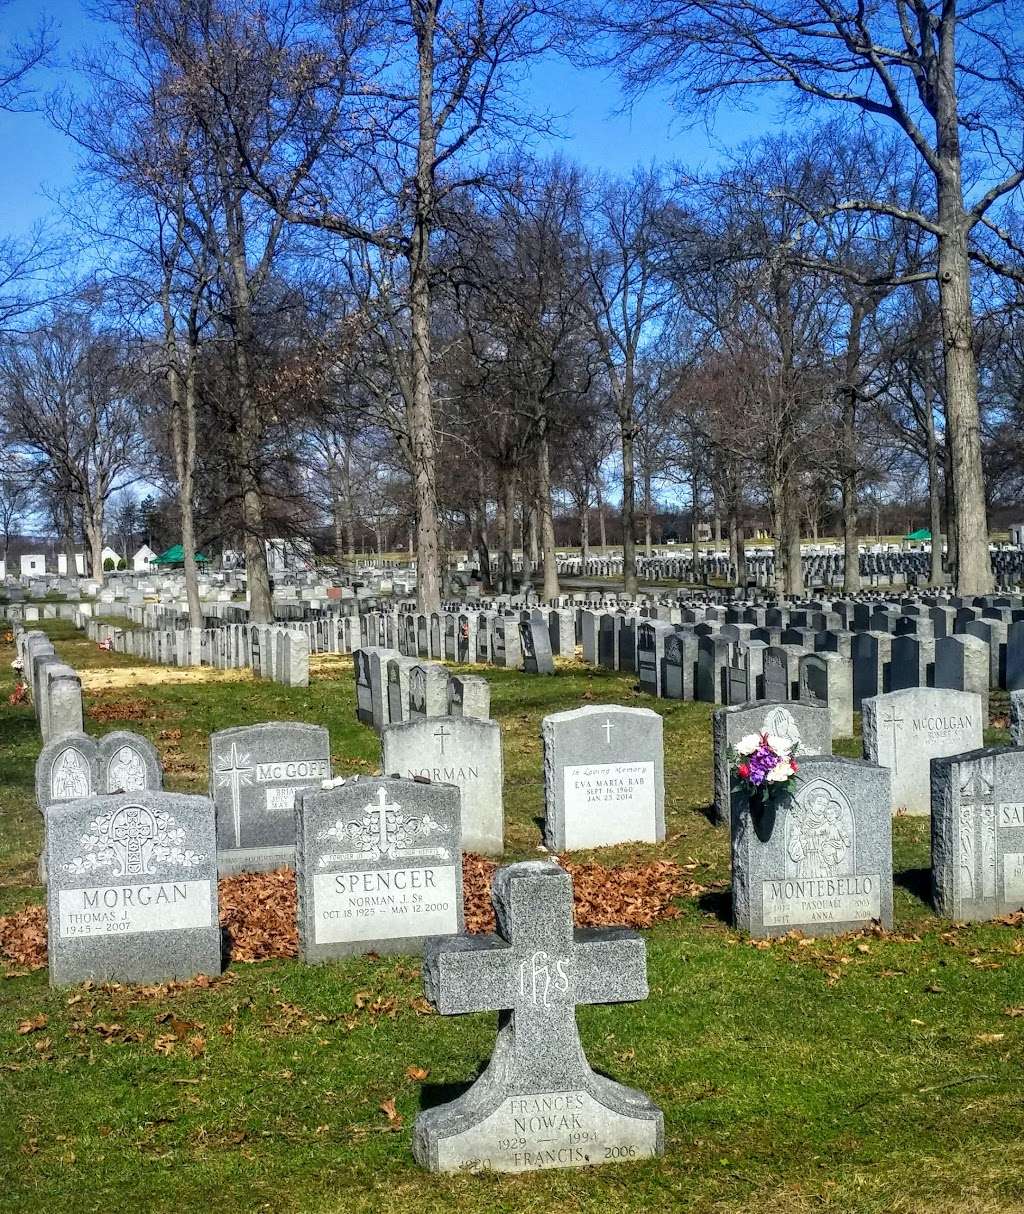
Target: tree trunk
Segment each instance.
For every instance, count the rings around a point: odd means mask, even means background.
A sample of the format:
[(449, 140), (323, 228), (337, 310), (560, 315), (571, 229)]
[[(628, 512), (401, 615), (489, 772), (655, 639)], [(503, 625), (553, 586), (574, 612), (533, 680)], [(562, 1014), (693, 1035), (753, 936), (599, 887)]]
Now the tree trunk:
[(548, 439), (545, 431), (538, 440), (537, 465), (537, 498), (540, 520), (540, 533), (543, 564), (543, 599), (549, 603), (560, 596), (560, 590), (556, 558), (556, 543), (551, 496), (551, 481)]
[(973, 345), (974, 335), (970, 264), (966, 245), (970, 226), (965, 214), (954, 52), (955, 18), (947, 19), (937, 72), (936, 103), (936, 133), (941, 162), (936, 178), (939, 226), (938, 249), (938, 288), (943, 337), (947, 439), (951, 453), (953, 492), (956, 505), (956, 586), (960, 595), (986, 594), (993, 588), (981, 448), (977, 371)]
[(946, 527), (945, 532), (947, 551), (946, 571), (957, 569), (957, 553), (958, 531), (956, 520), (957, 514), (957, 507), (952, 469), (952, 457), (949, 444), (947, 427), (946, 441), (943, 448), (944, 490), (946, 517)]
[(644, 477), (645, 511), (645, 555), (649, 558), (653, 556), (652, 535), (652, 485), (650, 472), (646, 471)]
[(514, 564), (513, 560), (514, 542), (516, 485), (515, 476), (510, 470), (506, 470), (504, 481), (504, 496), (501, 505), (502, 577), (502, 591), (507, 594), (512, 593), (514, 588)]
[(691, 526), (692, 530), (691, 537), (691, 556), (693, 568), (693, 579), (695, 583), (700, 583), (700, 563), (699, 558), (700, 554), (698, 534), (698, 513), (699, 485), (696, 464), (691, 467)]
[(67, 576), (71, 578), (78, 577), (76, 544), (74, 530), (74, 512), (69, 496), (64, 494), (61, 506), (61, 517), (63, 537), (63, 543), (67, 565)]
[(604, 504), (602, 490), (599, 482), (596, 487), (596, 501), (598, 514), (599, 532), (599, 543), (603, 553), (607, 551), (607, 528)]
[(165, 324), (171, 416), (172, 447), (177, 481), (185, 584), (190, 625), (201, 627), (202, 614), (198, 582), (194, 525), (193, 501), (196, 443), (196, 431), (194, 346), (189, 346), (187, 372), (182, 376), (178, 359), (177, 338), (168, 309)]
[(83, 508), (83, 519), (89, 545), (92, 573), (92, 577), (101, 584), (105, 581), (105, 571), (103, 567), (103, 517), (104, 513), (102, 500), (97, 500), (90, 505)]
[(581, 574), (585, 577), (587, 573), (587, 565), (590, 558), (590, 512), (588, 495), (583, 504), (580, 514)]
[(932, 396), (928, 391), (925, 409), (925, 426), (928, 472), (929, 515), (931, 535), (930, 582), (937, 587), (942, 583), (943, 567), (942, 552), (940, 479), (937, 444), (934, 417), (934, 405)]
[[(635, 542), (635, 462), (634, 439), (636, 425), (631, 382), (623, 390), (623, 400), (620, 412), (620, 430), (622, 465), (622, 506), (621, 511), (623, 534), (623, 575), (625, 596), (636, 598), (638, 585), (636, 571)], [(627, 375), (627, 380), (631, 381), (631, 376)]]
[(791, 490), (785, 494), (785, 511), (787, 515), (786, 534), (787, 550), (786, 575), (786, 593), (795, 598), (801, 597), (804, 592), (801, 553), (800, 512), (796, 493)]
[(432, 404), (431, 365), (429, 250), (434, 205), (434, 167), (436, 151), (436, 131), (433, 111), (435, 7), (431, 3), (423, 6), (410, 0), (417, 40), (419, 82), (417, 160), (414, 182), (414, 211), (409, 255), (412, 392), (408, 410), (408, 429), (411, 452), (417, 527), (417, 597), (420, 613), (440, 612), (441, 579), (436, 480), (436, 438)]

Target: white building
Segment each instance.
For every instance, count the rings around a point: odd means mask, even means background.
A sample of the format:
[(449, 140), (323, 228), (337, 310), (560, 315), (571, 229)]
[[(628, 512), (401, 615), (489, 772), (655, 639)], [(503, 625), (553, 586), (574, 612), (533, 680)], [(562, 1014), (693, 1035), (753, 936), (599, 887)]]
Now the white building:
[(107, 546), (102, 549), (101, 556), (101, 565), (105, 566), (108, 561), (113, 561), (114, 568), (116, 569), (122, 559), (119, 553), (111, 547)]
[(132, 558), (132, 569), (136, 572), (150, 572), (153, 560), (158, 556), (148, 545), (143, 544)]
[[(75, 559), (76, 573), (80, 576), (84, 576), (86, 568), (85, 557), (84, 552), (75, 552)], [(57, 570), (59, 575), (63, 576), (67, 576), (67, 555), (63, 552), (59, 552), (57, 556)]]
[(44, 554), (32, 554), (20, 556), (20, 576), (25, 577), (40, 576), (45, 574), (46, 570), (46, 559)]

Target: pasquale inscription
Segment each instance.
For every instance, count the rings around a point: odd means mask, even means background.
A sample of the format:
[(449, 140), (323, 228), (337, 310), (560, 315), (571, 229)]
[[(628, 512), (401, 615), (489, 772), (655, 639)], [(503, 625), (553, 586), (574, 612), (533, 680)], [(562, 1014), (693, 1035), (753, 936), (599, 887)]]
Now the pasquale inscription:
[(762, 912), (764, 926), (771, 927), (805, 923), (838, 923), (880, 917), (880, 874), (858, 876), (801, 878), (762, 882)]

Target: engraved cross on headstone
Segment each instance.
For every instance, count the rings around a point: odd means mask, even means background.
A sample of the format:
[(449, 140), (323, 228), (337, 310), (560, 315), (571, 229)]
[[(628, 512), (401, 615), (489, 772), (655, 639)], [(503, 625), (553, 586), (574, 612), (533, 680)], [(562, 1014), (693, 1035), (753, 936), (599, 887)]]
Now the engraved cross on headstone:
[(995, 764), (991, 758), (967, 762), (967, 774), (962, 777), (960, 788), (961, 892), (964, 901), (993, 900), (996, 895), (996, 829)]
[(888, 710), (888, 714), (883, 720), (883, 724), (891, 727), (892, 733), (892, 769), (895, 775), (899, 769), (899, 746), (898, 727), (904, 723), (903, 718), (899, 716), (894, 708)]
[(611, 732), (614, 726), (610, 720), (606, 719), (603, 727), (606, 735), (606, 745), (610, 745), (610, 738)]
[(148, 812), (140, 807), (126, 806), (117, 814), (112, 825), (111, 834), (124, 847), (124, 875), (136, 875), (145, 872), (143, 844), (153, 840), (154, 832), (152, 820)]
[(216, 776), (218, 787), (230, 787), (236, 848), (241, 845), (240, 832), (241, 821), (240, 808), (240, 791), (242, 787), (252, 786), (255, 770), (247, 753), (241, 753), (236, 743), (232, 743), (229, 754), (218, 759)]
[(491, 1010), (501, 1012), (498, 1038), (490, 1068), (509, 1091), (556, 1091), (585, 1085), (589, 1071), (575, 1020), (576, 1005), (640, 1000), (647, 997), (645, 945), (638, 934), (624, 929), (573, 930), (571, 877), (556, 863), (535, 860), (501, 868), (495, 877), (494, 896), (499, 935), (442, 938), (429, 942), (424, 965), (425, 993), (443, 1015)]
[(451, 735), (445, 731), (445, 726), (442, 724), (438, 730), (434, 732), (433, 736), (439, 740), (439, 752), (442, 757), (445, 753), (445, 739)]

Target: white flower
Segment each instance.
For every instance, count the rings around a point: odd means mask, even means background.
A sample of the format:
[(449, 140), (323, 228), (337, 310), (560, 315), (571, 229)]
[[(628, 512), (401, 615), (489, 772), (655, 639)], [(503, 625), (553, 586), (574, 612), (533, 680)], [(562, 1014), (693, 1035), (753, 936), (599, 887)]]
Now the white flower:
[(743, 737), (738, 743), (736, 747), (737, 754), (741, 756), (748, 756), (754, 753), (758, 749), (761, 740), (759, 734), (750, 734)]
[(769, 734), (766, 739), (768, 744), (775, 753), (781, 757), (788, 757), (792, 750), (793, 744), (792, 740), (782, 735)]
[(788, 759), (784, 759), (775, 766), (766, 776), (766, 782), (779, 783), (784, 782), (795, 774), (792, 764)]

